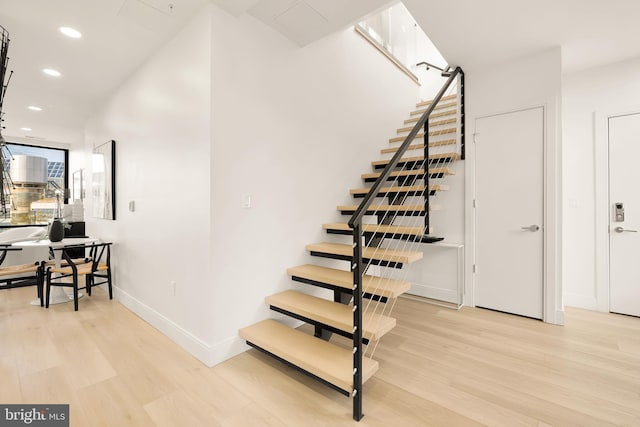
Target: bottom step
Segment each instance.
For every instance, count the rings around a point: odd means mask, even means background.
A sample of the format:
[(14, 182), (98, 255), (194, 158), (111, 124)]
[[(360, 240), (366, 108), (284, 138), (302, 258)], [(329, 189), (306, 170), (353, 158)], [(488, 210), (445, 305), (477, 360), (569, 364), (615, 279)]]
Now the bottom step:
[[(239, 330), (239, 335), (251, 345), (270, 353), (304, 371), (320, 379), (341, 390), (344, 394), (351, 395), (352, 389), (353, 356), (350, 350), (319, 339), (300, 331), (288, 327), (274, 320), (268, 319)], [(367, 381), (378, 370), (378, 362), (364, 356), (363, 361), (363, 382)]]

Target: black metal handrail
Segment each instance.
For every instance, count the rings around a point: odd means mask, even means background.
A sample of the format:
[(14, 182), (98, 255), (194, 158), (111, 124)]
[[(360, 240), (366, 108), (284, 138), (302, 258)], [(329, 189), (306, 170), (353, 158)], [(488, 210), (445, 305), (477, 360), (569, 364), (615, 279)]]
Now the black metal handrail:
[(352, 229), (356, 223), (362, 220), (364, 215), (380, 191), (381, 188), (397, 165), (401, 158), (405, 153), (418, 133), (423, 127), (436, 105), (444, 95), (451, 84), (462, 71), (461, 67), (456, 68), (435, 97), (433, 101), (422, 115), (416, 124), (407, 136), (397, 151), (373, 185), (370, 190), (349, 220), (348, 224)]
[(426, 65), (426, 70), (428, 70), (431, 68), (437, 69), (437, 70), (441, 71), (443, 76), (449, 77), (450, 73), (450, 68), (448, 64), (445, 68), (442, 68), (433, 64), (424, 61), (417, 63), (416, 66)]

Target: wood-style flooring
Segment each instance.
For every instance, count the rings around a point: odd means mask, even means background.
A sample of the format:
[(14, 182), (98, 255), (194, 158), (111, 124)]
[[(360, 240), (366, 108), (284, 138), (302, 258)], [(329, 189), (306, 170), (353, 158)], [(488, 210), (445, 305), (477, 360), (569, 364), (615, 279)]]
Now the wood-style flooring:
[(90, 298), (82, 298), (79, 311), (74, 313), (72, 304), (54, 305), (49, 310), (27, 304), (35, 295), (35, 287), (0, 291), (0, 403), (70, 403), (71, 426), (243, 426), (455, 426), (609, 426), (613, 425), (640, 426), (640, 318), (566, 308), (566, 327), (548, 325), (538, 321), (480, 309), (463, 308), (460, 312), (402, 298), (396, 304), (397, 327), (382, 339), (375, 354), (381, 369), (364, 387), (364, 418), (359, 424), (351, 419), (351, 400), (253, 349), (209, 369), (153, 328), (99, 290)]

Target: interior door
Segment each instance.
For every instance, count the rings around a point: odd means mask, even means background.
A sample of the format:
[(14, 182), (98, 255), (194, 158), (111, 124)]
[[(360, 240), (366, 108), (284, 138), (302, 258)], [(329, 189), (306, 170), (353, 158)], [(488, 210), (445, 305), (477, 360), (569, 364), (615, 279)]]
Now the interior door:
[(610, 255), (610, 311), (629, 315), (640, 316), (640, 232), (640, 195), (637, 190), (640, 179), (640, 169), (637, 164), (637, 157), (640, 153), (640, 113), (609, 118), (609, 185), (610, 219), (609, 235)]
[(544, 291), (544, 222), (544, 108), (540, 107), (476, 119), (475, 125), (475, 156), (476, 184), (475, 199), (475, 305), (542, 320)]

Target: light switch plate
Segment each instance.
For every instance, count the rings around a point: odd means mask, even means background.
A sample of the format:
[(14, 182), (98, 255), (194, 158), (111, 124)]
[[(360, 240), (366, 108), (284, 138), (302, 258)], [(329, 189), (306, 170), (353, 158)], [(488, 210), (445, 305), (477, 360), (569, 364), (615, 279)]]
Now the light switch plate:
[(246, 209), (250, 209), (251, 207), (251, 196), (248, 194), (243, 194), (242, 197), (242, 208)]

